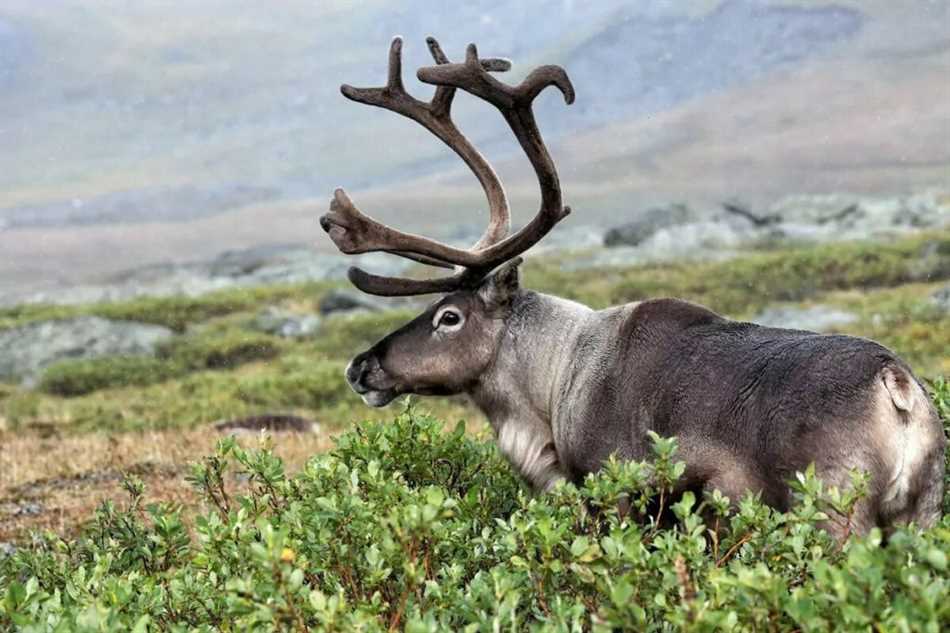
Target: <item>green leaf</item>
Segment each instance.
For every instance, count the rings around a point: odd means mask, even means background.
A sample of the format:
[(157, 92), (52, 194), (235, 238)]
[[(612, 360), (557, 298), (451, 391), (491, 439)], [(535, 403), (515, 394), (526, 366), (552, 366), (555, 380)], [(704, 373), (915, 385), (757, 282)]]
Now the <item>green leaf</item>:
[(946, 551), (936, 548), (929, 548), (926, 554), (926, 558), (929, 564), (940, 571), (946, 571), (948, 567), (948, 557)]

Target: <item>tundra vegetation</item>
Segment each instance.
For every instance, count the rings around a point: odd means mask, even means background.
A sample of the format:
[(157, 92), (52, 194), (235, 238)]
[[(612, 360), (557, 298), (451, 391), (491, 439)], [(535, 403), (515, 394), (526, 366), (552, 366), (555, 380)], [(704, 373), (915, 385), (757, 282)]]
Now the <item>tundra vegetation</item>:
[[(24, 306), (0, 311), (0, 328), (86, 313), (166, 324), (182, 334), (152, 357), (69, 361), (48, 368), (35, 389), (0, 385), (0, 541), (14, 545), (12, 557), (0, 552), (0, 630), (247, 630), (251, 629), (576, 630), (944, 630), (950, 623), (949, 589), (950, 519), (923, 533), (902, 528), (885, 543), (878, 532), (837, 545), (815, 526), (824, 511), (847, 512), (855, 496), (826, 489), (806, 472), (796, 484), (799, 501), (787, 514), (773, 512), (751, 497), (731, 516), (721, 498), (684, 498), (655, 523), (659, 508), (646, 502), (671, 486), (679, 471), (673, 441), (657, 440), (654, 463), (612, 464), (600, 474), (542, 497), (530, 496), (498, 455), (478, 414), (463, 399), (433, 398), (407, 412), (367, 410), (346, 385), (341, 371), (349, 357), (412, 316), (413, 309), (329, 316), (311, 337), (282, 339), (246, 329), (257, 313), (269, 306), (311, 313), (332, 283), (222, 292), (198, 298), (146, 299), (88, 306)], [(874, 338), (900, 354), (925, 379), (946, 426), (950, 417), (950, 315), (930, 298), (950, 277), (950, 233), (933, 233), (876, 244), (862, 243), (764, 249), (724, 262), (563, 272), (564, 255), (530, 259), (525, 266), (525, 285), (600, 307), (650, 296), (680, 296), (734, 317), (752, 318), (768, 305), (826, 305), (850, 311), (858, 318), (836, 330)], [(318, 421), (313, 433), (222, 440), (212, 422), (278, 410)], [(635, 516), (621, 517), (613, 508), (622, 491), (633, 494)], [(720, 517), (715, 538), (699, 519), (700, 511)]]

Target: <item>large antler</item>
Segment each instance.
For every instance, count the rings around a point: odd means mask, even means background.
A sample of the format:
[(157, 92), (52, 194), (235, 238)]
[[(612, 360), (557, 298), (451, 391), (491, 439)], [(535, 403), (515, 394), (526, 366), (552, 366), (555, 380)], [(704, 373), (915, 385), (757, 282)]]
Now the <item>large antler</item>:
[[(479, 59), (475, 45), (469, 45), (464, 63), (450, 63), (434, 38), (426, 38), (436, 65), (419, 69), (417, 75), (420, 80), (438, 86), (431, 101), (423, 102), (406, 93), (401, 78), (401, 39), (396, 37), (390, 47), (388, 82), (383, 88), (365, 88), (341, 87), (342, 93), (350, 99), (394, 111), (418, 122), (452, 148), (473, 171), (485, 191), (489, 206), (489, 225), (477, 243), (469, 249), (460, 249), (416, 235), (405, 233), (382, 224), (360, 212), (342, 189), (336, 189), (329, 213), (320, 218), (321, 225), (342, 252), (350, 254), (378, 251), (385, 251), (435, 266), (459, 267), (460, 271), (449, 277), (421, 280), (375, 276), (355, 267), (349, 270), (349, 279), (359, 288), (368, 293), (387, 296), (399, 296), (451, 291), (475, 283), (497, 266), (519, 255), (536, 243), (571, 211), (562, 205), (560, 187), (556, 169), (538, 130), (531, 107), (534, 98), (549, 85), (557, 85), (569, 105), (574, 99), (574, 91), (565, 71), (556, 65), (536, 68), (519, 86), (509, 86), (493, 78), (488, 72), (509, 70), (510, 62), (500, 59)], [(541, 206), (535, 218), (514, 235), (506, 238), (511, 221), (505, 190), (490, 165), (457, 128), (449, 115), (456, 88), (460, 88), (493, 104), (500, 110), (535, 169), (541, 188)]]

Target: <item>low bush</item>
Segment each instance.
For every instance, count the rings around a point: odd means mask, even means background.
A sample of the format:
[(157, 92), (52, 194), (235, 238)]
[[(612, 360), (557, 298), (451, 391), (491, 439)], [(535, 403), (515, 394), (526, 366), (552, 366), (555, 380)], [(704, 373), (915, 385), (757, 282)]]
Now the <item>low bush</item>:
[[(176, 427), (189, 428), (229, 418), (278, 412), (294, 412), (320, 421), (326, 429), (345, 424), (355, 416), (366, 413), (366, 407), (346, 383), (343, 374), (345, 362), (288, 354), (268, 363), (245, 367), (233, 372), (215, 370), (193, 371), (158, 383), (123, 387), (116, 385), (66, 399), (36, 391), (14, 390), (7, 398), (0, 398), (0, 417), (12, 428), (26, 428), (37, 422), (56, 420), (61, 431), (70, 433), (97, 432), (119, 432)], [(449, 412), (439, 401), (431, 403), (437, 411)], [(451, 409), (453, 416), (466, 413), (458, 405)]]
[(163, 381), (181, 374), (181, 366), (167, 360), (144, 356), (115, 356), (95, 359), (69, 360), (56, 363), (46, 368), (41, 377), (38, 388), (47, 393), (68, 397), (86, 394), (100, 389), (130, 386), (141, 386)]
[[(943, 421), (949, 436), (950, 434), (950, 380), (941, 376), (930, 383), (932, 398), (938, 413)], [(945, 456), (944, 491), (943, 513), (950, 516), (950, 450), (948, 450)]]
[(204, 322), (209, 319), (248, 309), (256, 303), (255, 294), (245, 291), (232, 291), (224, 293), (215, 293), (200, 297), (144, 297), (132, 301), (102, 304), (93, 308), (96, 315), (111, 319), (132, 321), (162, 325), (178, 332), (183, 332), (189, 324)]
[(273, 359), (280, 354), (282, 347), (279, 339), (263, 334), (229, 330), (221, 332), (188, 335), (177, 338), (159, 348), (157, 357), (143, 356), (113, 356), (94, 359), (76, 359), (57, 362), (44, 370), (38, 385), (41, 391), (54, 395), (72, 397), (88, 394), (102, 389), (152, 385), (196, 371), (232, 369), (248, 362)]
[[(195, 519), (192, 539), (179, 507), (144, 504), (142, 485), (131, 477), (123, 483), (130, 499), (121, 509), (107, 501), (77, 539), (63, 540), (49, 534), (0, 564), (0, 626), (25, 630), (150, 630), (497, 631), (501, 630), (630, 631), (941, 631), (950, 626), (948, 563), (950, 518), (927, 532), (899, 528), (885, 543), (879, 531), (838, 544), (817, 526), (831, 507), (844, 516), (856, 497), (825, 489), (812, 473), (801, 474), (795, 485), (798, 502), (789, 513), (774, 512), (752, 497), (741, 500), (735, 513), (718, 493), (699, 499), (690, 494), (663, 504), (683, 467), (675, 458), (675, 440), (655, 438), (652, 462), (611, 463), (580, 486), (566, 485), (535, 499), (522, 488), (491, 443), (472, 440), (461, 429), (446, 433), (439, 422), (409, 410), (390, 423), (362, 423), (340, 437), (334, 451), (313, 458), (301, 473), (291, 478), (270, 450), (246, 451), (226, 439), (215, 454), (194, 467), (190, 478), (209, 508)], [(618, 510), (621, 497), (629, 498), (630, 515)]]
[(239, 330), (227, 330), (222, 332), (214, 331), (204, 334), (193, 334), (173, 339), (159, 348), (158, 355), (163, 358), (189, 371), (209, 369), (229, 369), (253, 361), (274, 359), (281, 351), (281, 342), (273, 336)]
[(237, 384), (238, 397), (244, 402), (257, 406), (284, 409), (288, 407), (314, 409), (330, 406), (351, 395), (351, 391), (344, 378), (344, 362), (323, 361), (302, 363), (282, 363), (276, 371), (241, 377)]

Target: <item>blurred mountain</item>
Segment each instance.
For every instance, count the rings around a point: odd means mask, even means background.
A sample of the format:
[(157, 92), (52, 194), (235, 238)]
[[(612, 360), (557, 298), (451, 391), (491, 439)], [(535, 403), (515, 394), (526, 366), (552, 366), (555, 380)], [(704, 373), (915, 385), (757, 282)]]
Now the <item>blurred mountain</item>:
[[(407, 85), (422, 98), (432, 92), (413, 78), (413, 69), (429, 63), (423, 37), (436, 34), (450, 56), (459, 60), (471, 40), (485, 56), (506, 56), (516, 62), (508, 81), (516, 81), (537, 63), (559, 63), (567, 68), (578, 90), (577, 103), (568, 109), (553, 90), (538, 100), (538, 118), (561, 170), (574, 224), (602, 222), (658, 202), (682, 200), (701, 205), (736, 196), (762, 203), (790, 193), (895, 192), (948, 183), (950, 175), (950, 4), (941, 1), (701, 0), (695, 2), (490, 0), (465, 3), (401, 2), (260, 2), (233, 0), (174, 3), (134, 0), (4, 0), (0, 13), (0, 286), (68, 282), (135, 264), (205, 258), (223, 250), (270, 242), (307, 241), (331, 247), (314, 222), (334, 186), (344, 184), (365, 211), (413, 230), (444, 232), (449, 224), (476, 222), (483, 206), (478, 188), (453, 154), (419, 127), (392, 114), (349, 102), (338, 93), (338, 84), (376, 85), (385, 78), (386, 49), (392, 34), (404, 35)], [(457, 98), (458, 124), (499, 167), (522, 222), (534, 211), (537, 185), (497, 113), (472, 98)]]

